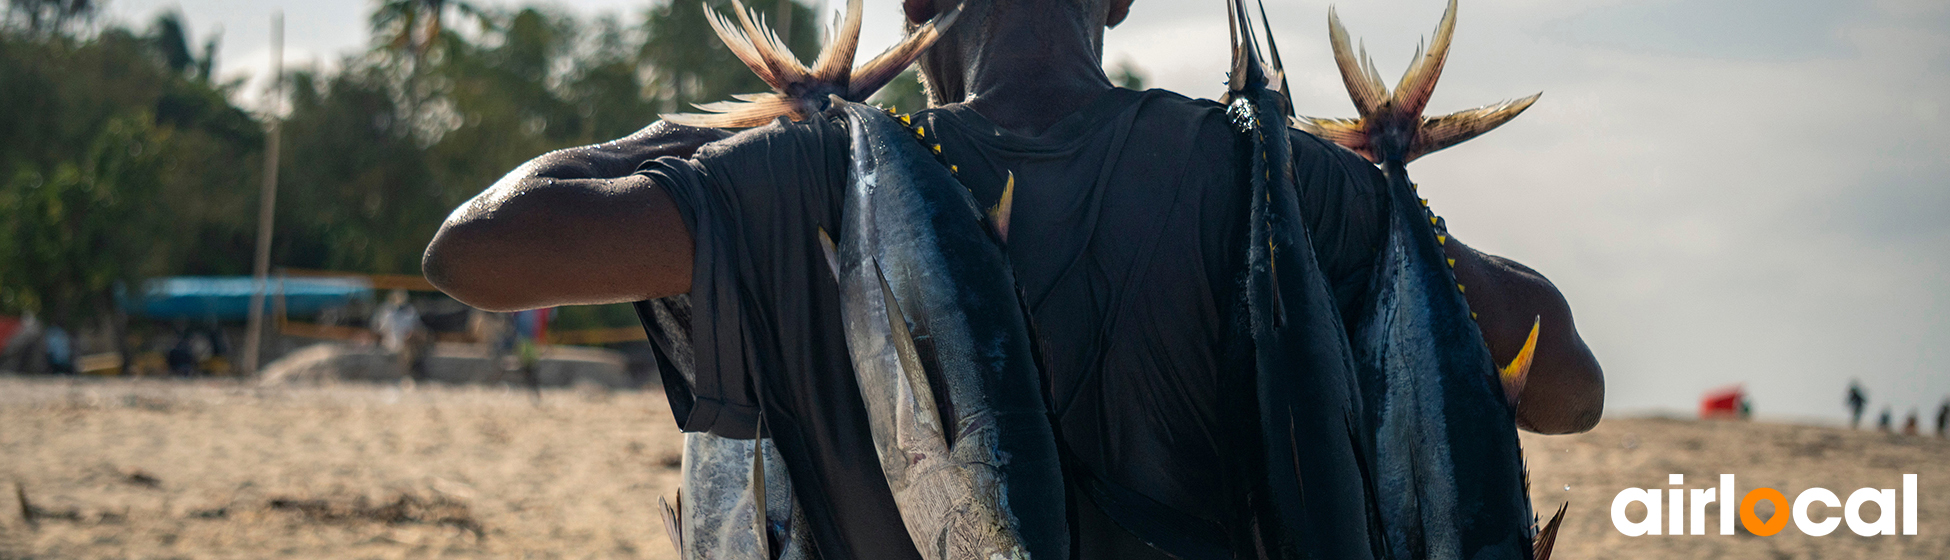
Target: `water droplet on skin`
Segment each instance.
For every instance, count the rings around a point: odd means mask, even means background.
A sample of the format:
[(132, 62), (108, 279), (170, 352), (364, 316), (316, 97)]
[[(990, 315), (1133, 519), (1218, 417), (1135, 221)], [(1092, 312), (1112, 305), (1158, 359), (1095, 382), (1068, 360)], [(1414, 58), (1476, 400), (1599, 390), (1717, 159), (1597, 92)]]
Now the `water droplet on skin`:
[(1569, 485), (1564, 485), (1562, 490), (1567, 492), (1571, 490), (1571, 486)]

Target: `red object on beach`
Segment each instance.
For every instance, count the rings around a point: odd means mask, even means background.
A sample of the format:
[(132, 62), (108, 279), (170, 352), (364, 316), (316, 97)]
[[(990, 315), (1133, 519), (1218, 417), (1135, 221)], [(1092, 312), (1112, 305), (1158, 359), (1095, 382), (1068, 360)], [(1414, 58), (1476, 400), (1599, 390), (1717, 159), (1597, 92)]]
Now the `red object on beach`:
[(1746, 399), (1743, 387), (1736, 385), (1707, 392), (1703, 397), (1701, 403), (1700, 415), (1702, 419), (1737, 419), (1745, 417), (1744, 406)]
[(4, 350), (6, 346), (16, 332), (20, 329), (22, 322), (20, 318), (11, 316), (0, 315), (0, 350)]

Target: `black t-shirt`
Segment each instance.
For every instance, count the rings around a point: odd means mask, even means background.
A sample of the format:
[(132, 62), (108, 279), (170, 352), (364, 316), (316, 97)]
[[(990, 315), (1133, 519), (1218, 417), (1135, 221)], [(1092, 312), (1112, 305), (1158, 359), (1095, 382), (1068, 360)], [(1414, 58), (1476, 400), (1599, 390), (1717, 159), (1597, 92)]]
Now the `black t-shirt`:
[[(1243, 144), (1218, 104), (1165, 92), (1116, 89), (1034, 138), (1010, 133), (963, 106), (918, 112), (914, 121), (983, 205), (994, 205), (1010, 172), (1017, 180), (1008, 254), (1043, 343), (1062, 438), (1077, 461), (1098, 478), (1138, 492), (1181, 513), (1227, 526), (1237, 525), (1246, 488), (1227, 466), (1238, 465), (1255, 440), (1249, 412), (1252, 369), (1225, 358), (1239, 295), (1248, 194), (1240, 170)], [(902, 526), (876, 461), (840, 323), (837, 289), (816, 241), (816, 228), (837, 231), (849, 145), (843, 123), (816, 117), (800, 123), (779, 121), (704, 147), (692, 159), (662, 158), (642, 166), (676, 200), (696, 241), (691, 342), (697, 355), (694, 386), (667, 388), (682, 429), (751, 438), (761, 408), (825, 558), (918, 558)], [(1294, 150), (1303, 208), (1321, 264), (1345, 309), (1356, 301), (1384, 232), (1385, 191), (1378, 169), (1350, 152), (1295, 131)], [(1130, 558), (1156, 555), (1092, 511), (1080, 512), (1081, 558)]]

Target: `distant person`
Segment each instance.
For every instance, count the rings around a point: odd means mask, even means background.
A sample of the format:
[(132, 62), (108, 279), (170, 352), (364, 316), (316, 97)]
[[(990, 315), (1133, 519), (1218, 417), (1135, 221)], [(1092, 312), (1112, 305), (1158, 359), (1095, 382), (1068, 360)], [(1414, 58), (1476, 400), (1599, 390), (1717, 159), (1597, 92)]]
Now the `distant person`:
[(76, 373), (74, 359), (73, 341), (65, 330), (58, 326), (50, 325), (46, 330), (43, 342), (50, 373), (61, 375), (71, 375)]
[(1866, 398), (1862, 389), (1858, 381), (1852, 380), (1849, 386), (1847, 394), (1847, 403), (1850, 409), (1851, 415), (1851, 429), (1859, 429), (1859, 424), (1866, 405)]
[(1936, 433), (1939, 438), (1943, 439), (1950, 436), (1946, 431), (1950, 429), (1950, 399), (1947, 399), (1940, 407), (1936, 420)]
[(513, 369), (504, 363), (512, 353), (516, 343), (515, 332), (505, 314), (477, 309), (470, 309), (468, 332), (480, 346), (485, 357), (489, 375), (483, 379), (489, 382), (499, 382), (504, 372)]
[(187, 377), (195, 375), (199, 367), (200, 361), (197, 354), (195, 341), (197, 332), (189, 327), (184, 323), (179, 321), (177, 328), (177, 340), (167, 353), (166, 358), (166, 363), (170, 373), (176, 376)]
[(1901, 434), (1908, 436), (1914, 436), (1919, 434), (1918, 412), (1914, 409), (1908, 414)]
[(1887, 433), (1892, 432), (1892, 410), (1886, 406), (1880, 415), (1878, 426), (1879, 431)]
[(380, 340), (381, 346), (385, 351), (395, 356), (402, 375), (417, 382), (421, 377), (423, 365), (418, 337), (425, 336), (425, 330), (416, 308), (411, 304), (406, 290), (395, 289), (391, 292), (386, 302), (374, 311), (372, 326)]
[(37, 354), (32, 350), (37, 349), (43, 334), (43, 329), (34, 313), (28, 312), (22, 316), (19, 326), (0, 348), (4, 348), (4, 353), (0, 353), (0, 371), (29, 372), (34, 371)]
[(514, 312), (514, 330), (517, 336), (515, 350), (519, 360), (520, 371), (526, 384), (537, 399), (539, 399), (539, 379), (537, 369), (547, 334), (547, 323), (551, 314), (551, 309), (544, 308)]

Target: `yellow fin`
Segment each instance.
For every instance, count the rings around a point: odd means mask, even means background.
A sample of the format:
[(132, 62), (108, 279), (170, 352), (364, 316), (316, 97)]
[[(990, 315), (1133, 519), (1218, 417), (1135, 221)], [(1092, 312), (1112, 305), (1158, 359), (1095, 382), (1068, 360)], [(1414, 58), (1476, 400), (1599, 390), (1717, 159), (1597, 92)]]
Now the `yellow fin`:
[(1013, 192), (1015, 184), (1012, 170), (1008, 175), (1005, 188), (998, 202), (988, 213), (988, 218), (1003, 242), (1008, 242), (1009, 231), (1013, 204)]
[(1534, 318), (1532, 328), (1524, 345), (1510, 364), (1500, 368), (1499, 375), (1505, 394), (1507, 403), (1514, 407), (1517, 403), (1527, 380), (1527, 376), (1532, 365), (1541, 324), (1541, 316)]

